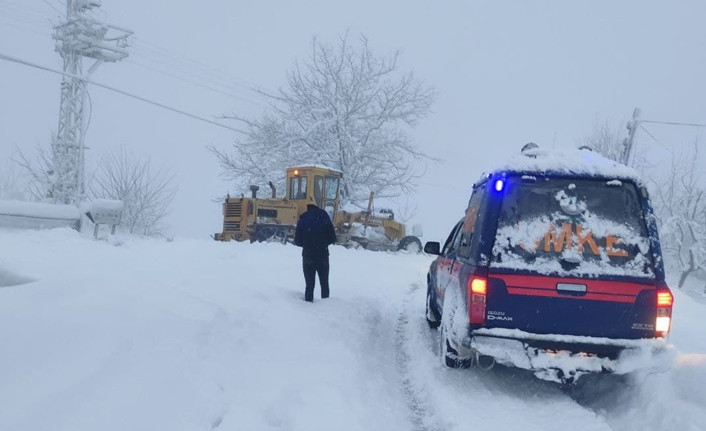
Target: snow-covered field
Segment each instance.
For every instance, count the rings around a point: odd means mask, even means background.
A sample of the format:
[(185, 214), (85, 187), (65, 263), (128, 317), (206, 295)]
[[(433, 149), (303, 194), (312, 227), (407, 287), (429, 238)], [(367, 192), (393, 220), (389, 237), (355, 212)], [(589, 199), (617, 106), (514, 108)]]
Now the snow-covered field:
[(95, 242), (68, 229), (45, 231), (0, 231), (0, 431), (219, 430), (577, 430), (706, 430), (706, 297), (676, 290), (672, 342), (677, 352), (675, 364), (662, 372), (621, 377), (586, 378), (579, 386), (565, 390), (518, 370), (497, 368), (488, 373), (477, 370), (450, 370), (442, 367), (436, 353), (436, 331), (430, 331), (423, 320), (425, 272), (432, 258), (422, 255), (382, 253), (332, 247), (331, 299), (304, 303), (299, 248), (283, 245), (226, 243), (176, 238), (173, 242), (121, 237)]

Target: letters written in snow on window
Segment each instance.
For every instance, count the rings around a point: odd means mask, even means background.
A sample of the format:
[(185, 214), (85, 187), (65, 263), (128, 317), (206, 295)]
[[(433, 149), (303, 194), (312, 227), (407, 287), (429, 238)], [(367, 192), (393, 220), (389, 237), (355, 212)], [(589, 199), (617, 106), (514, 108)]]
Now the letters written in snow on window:
[(553, 179), (529, 184), (516, 181), (503, 200), (491, 265), (496, 267), (529, 270), (552, 274), (604, 274), (638, 276), (652, 276), (648, 237), (635, 187), (631, 183), (618, 187), (607, 187), (604, 181)]

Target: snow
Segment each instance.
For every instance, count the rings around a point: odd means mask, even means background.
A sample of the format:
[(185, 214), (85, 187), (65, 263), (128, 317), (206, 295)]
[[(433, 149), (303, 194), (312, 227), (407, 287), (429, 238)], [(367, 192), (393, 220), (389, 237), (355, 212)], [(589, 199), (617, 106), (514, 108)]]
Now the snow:
[[(619, 265), (610, 262), (607, 248), (601, 242), (598, 248), (600, 254), (596, 260), (587, 260), (581, 252), (577, 251), (578, 245), (576, 234), (572, 234), (572, 246), (577, 248), (562, 250), (562, 259), (579, 264), (575, 269), (564, 269), (559, 259), (553, 256), (535, 255), (533, 260), (529, 260), (520, 254), (513, 251), (513, 248), (520, 248), (531, 253), (536, 253), (550, 228), (557, 232), (562, 229), (554, 227), (553, 220), (560, 220), (562, 214), (558, 212), (552, 215), (534, 218), (518, 224), (505, 226), (498, 228), (493, 251), (494, 256), (502, 255), (502, 262), (492, 261), (491, 266), (498, 268), (532, 270), (547, 274), (568, 275), (583, 274), (593, 277), (601, 275), (610, 275), (644, 277), (653, 277), (652, 269), (648, 266), (649, 240), (638, 232), (634, 231), (630, 226), (618, 223), (589, 212), (584, 212), (583, 232), (590, 232), (597, 240), (612, 235), (621, 238), (621, 243), (640, 251)], [(582, 211), (581, 204), (569, 203)]]
[(124, 207), (124, 202), (120, 200), (104, 199), (95, 199), (86, 203), (85, 210), (93, 212), (96, 211), (107, 211), (105, 210), (114, 211), (122, 211)]
[(34, 217), (52, 219), (65, 219), (76, 220), (80, 218), (78, 208), (72, 205), (66, 205), (45, 203), (8, 200), (0, 200), (0, 214), (4, 215)]
[(77, 207), (70, 205), (65, 205), (45, 203), (10, 200), (0, 200), (0, 227), (19, 229), (47, 229), (63, 227), (79, 228), (80, 219), (80, 215)]
[(40, 231), (0, 230), (0, 339), (4, 340), (0, 362), (0, 429), (4, 431), (219, 430), (465, 430), (494, 429), (533, 431), (552, 429), (595, 430), (703, 430), (706, 423), (706, 344), (704, 314), (706, 299), (690, 290), (675, 291), (674, 322), (670, 339), (676, 358), (672, 366), (658, 372), (630, 374), (622, 380), (605, 375), (565, 390), (525, 371), (497, 366), (492, 371), (452, 370), (440, 366), (437, 331), (429, 330), (424, 320), (425, 274), (432, 257), (403, 253), (387, 253), (331, 247), (331, 298), (304, 303), (300, 248), (278, 244), (225, 243), (177, 238), (171, 241), (120, 236), (94, 241), (70, 229)]
[(325, 169), (342, 175), (342, 173), (339, 169), (333, 168), (332, 167), (320, 164), (309, 164), (305, 165), (299, 165), (290, 167), (289, 169), (295, 169), (293, 168), (302, 169), (307, 169), (314, 168)]
[(578, 174), (596, 176), (614, 179), (630, 179), (640, 183), (640, 176), (634, 169), (606, 158), (596, 152), (588, 150), (554, 149), (549, 150), (539, 148), (530, 150), (526, 150), (524, 154), (516, 154), (509, 158), (507, 162), (500, 164), (494, 171), (529, 172), (564, 174)]
[(124, 206), (124, 202), (120, 200), (102, 199), (97, 199), (84, 203), (84, 211), (90, 214), (90, 219), (95, 223), (114, 225), (120, 224), (122, 213)]

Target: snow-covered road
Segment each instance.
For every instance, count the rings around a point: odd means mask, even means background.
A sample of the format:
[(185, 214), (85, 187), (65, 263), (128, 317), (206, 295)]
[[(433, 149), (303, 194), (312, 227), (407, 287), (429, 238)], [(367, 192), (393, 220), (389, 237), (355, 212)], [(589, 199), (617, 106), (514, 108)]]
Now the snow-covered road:
[(492, 372), (444, 369), (438, 361), (436, 331), (430, 331), (423, 318), (425, 273), (431, 258), (421, 255), (378, 253), (332, 247), (332, 298), (312, 304), (304, 303), (299, 249), (287, 245), (226, 243), (181, 239), (171, 242), (130, 238), (91, 241), (68, 229), (38, 232), (0, 231), (0, 431), (171, 430), (465, 430), (494, 429), (531, 431), (552, 429), (593, 430), (706, 430), (706, 304), (677, 291), (672, 339), (679, 353), (675, 365), (664, 373), (592, 381), (567, 391), (520, 371), (497, 367)]

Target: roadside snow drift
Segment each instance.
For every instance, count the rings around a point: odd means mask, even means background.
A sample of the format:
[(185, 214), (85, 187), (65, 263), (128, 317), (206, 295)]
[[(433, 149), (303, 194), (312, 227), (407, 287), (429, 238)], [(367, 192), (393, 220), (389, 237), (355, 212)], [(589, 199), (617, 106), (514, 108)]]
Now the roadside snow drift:
[(556, 385), (538, 380), (526, 372), (498, 367), (491, 372), (443, 369), (437, 357), (437, 331), (430, 331), (423, 318), (426, 270), (432, 258), (424, 255), (372, 252), (331, 247), (331, 299), (304, 303), (300, 249), (290, 246), (177, 239), (171, 242), (123, 237), (94, 242), (69, 229), (43, 231), (0, 231), (0, 338), (4, 350), (0, 360), (0, 431), (248, 430), (463, 430), (496, 429), (529, 431), (553, 429), (592, 430), (703, 430), (706, 423), (706, 349), (704, 305), (677, 291), (672, 342), (680, 353), (672, 367), (656, 374), (631, 376), (628, 382), (602, 379), (564, 392)]

